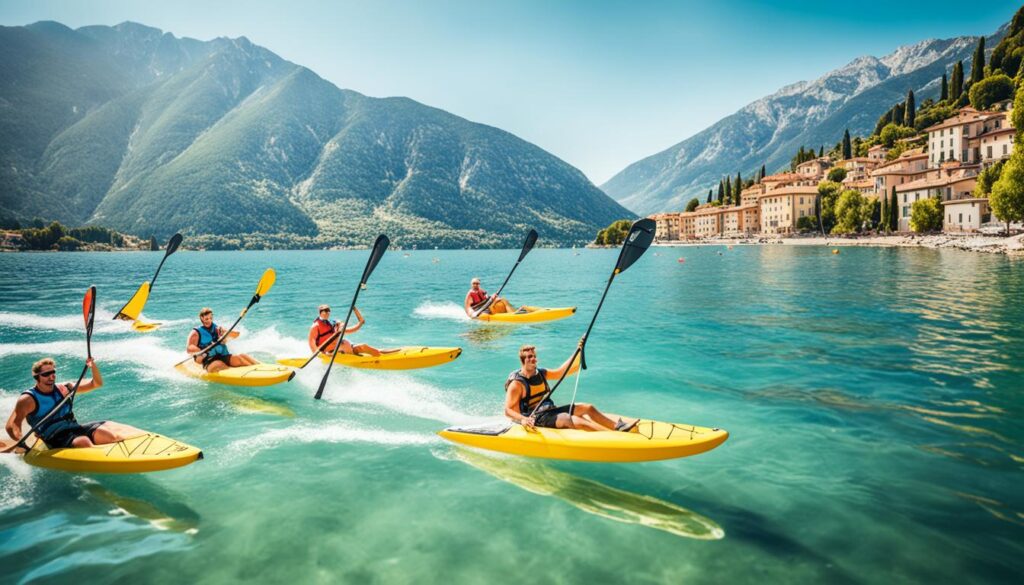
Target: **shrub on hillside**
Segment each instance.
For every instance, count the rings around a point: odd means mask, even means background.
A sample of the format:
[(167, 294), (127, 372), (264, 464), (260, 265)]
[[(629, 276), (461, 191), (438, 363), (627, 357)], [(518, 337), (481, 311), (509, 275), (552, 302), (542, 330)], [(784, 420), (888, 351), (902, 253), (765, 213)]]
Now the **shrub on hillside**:
[(983, 110), (987, 109), (997, 102), (1013, 98), (1015, 87), (1013, 81), (1007, 75), (996, 75), (984, 79), (972, 85), (969, 92), (969, 97), (971, 106), (979, 110)]

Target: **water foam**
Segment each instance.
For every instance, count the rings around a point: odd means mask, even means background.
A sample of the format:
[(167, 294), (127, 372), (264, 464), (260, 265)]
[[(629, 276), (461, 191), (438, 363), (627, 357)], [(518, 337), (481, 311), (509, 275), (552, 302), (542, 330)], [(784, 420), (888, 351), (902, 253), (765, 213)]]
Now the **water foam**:
[[(35, 331), (43, 330), (52, 331), (71, 331), (84, 333), (84, 319), (81, 313), (66, 315), (45, 316), (28, 313), (22, 313), (0, 312), (0, 326)], [(130, 325), (126, 322), (113, 320), (114, 313), (97, 308), (94, 320), (94, 333), (115, 333), (129, 331)]]
[(224, 460), (234, 461), (252, 457), (262, 451), (287, 443), (307, 444), (312, 443), (368, 443), (392, 446), (411, 445), (428, 445), (440, 442), (439, 438), (431, 434), (389, 431), (377, 428), (338, 424), (325, 425), (302, 425), (281, 429), (272, 430), (258, 435), (233, 442), (226, 449)]
[(418, 317), (429, 319), (445, 319), (461, 321), (466, 321), (470, 320), (463, 307), (450, 301), (441, 302), (425, 301), (413, 310), (413, 314)]
[[(333, 371), (323, 396), (325, 400), (334, 404), (370, 404), (409, 416), (439, 421), (448, 424), (473, 424), (486, 420), (477, 415), (461, 411), (454, 407), (457, 396), (453, 393), (419, 381), (405, 374), (382, 371), (362, 371), (346, 368)], [(293, 381), (309, 388), (309, 393), (313, 394), (319, 385), (323, 369), (318, 367), (314, 374), (303, 372)]]

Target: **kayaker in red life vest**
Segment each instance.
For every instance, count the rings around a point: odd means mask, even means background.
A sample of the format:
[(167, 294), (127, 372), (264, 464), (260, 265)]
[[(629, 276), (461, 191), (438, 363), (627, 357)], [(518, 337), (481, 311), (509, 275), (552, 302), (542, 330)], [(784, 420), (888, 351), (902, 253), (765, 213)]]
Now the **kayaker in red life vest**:
[[(314, 321), (309, 332), (308, 341), (311, 351), (316, 351), (318, 347), (334, 334), (341, 329), (342, 323), (330, 319), (331, 309), (329, 305), (324, 304), (319, 306), (319, 316)], [(339, 352), (349, 354), (364, 354), (376, 357), (384, 353), (390, 353), (398, 350), (392, 349), (378, 349), (367, 344), (354, 345), (347, 339), (343, 339)], [(345, 335), (356, 332), (365, 324), (365, 320), (358, 308), (353, 307), (353, 311), (359, 322), (346, 330)], [(322, 350), (325, 353), (333, 352), (334, 348), (333, 342)]]
[[(566, 369), (571, 367), (569, 374), (577, 371), (579, 367), (579, 359), (570, 365), (571, 357), (557, 369), (549, 370), (538, 367), (536, 348), (532, 345), (523, 345), (518, 352), (522, 367), (509, 374), (505, 386), (506, 390), (505, 415), (513, 421), (531, 429), (535, 427), (560, 428), (570, 428), (587, 431), (616, 431), (629, 432), (636, 425), (636, 421), (628, 422), (621, 420), (613, 421), (589, 403), (578, 403), (557, 407), (550, 398), (544, 398), (550, 387), (547, 380), (558, 380)], [(529, 415), (536, 409), (535, 416)]]
[[(485, 290), (481, 288), (479, 278), (474, 277), (471, 281), (471, 287), (466, 296), (464, 303), (464, 309), (469, 317), (475, 318), (479, 310), (490, 297)], [(510, 313), (515, 311), (505, 298), (497, 297), (491, 304), (485, 312), (490, 314), (503, 313)]]
[[(49, 448), (84, 448), (117, 442), (144, 433), (134, 427), (110, 421), (98, 421), (81, 424), (75, 419), (70, 401), (65, 404), (38, 429), (38, 435)], [(6, 433), (17, 442), (22, 438), (22, 425), (25, 420), (33, 427), (54, 409), (73, 388), (74, 382), (56, 383), (56, 367), (53, 358), (44, 358), (33, 364), (31, 371), (36, 382), (33, 387), (21, 393), (6, 424)], [(102, 376), (94, 360), (90, 358), (87, 363), (92, 372), (92, 377), (81, 382), (76, 395), (100, 388), (103, 384)]]
[[(186, 351), (191, 354), (197, 353), (214, 344), (225, 332), (224, 328), (217, 325), (213, 322), (213, 310), (205, 306), (199, 313), (201, 326), (193, 329), (188, 337)], [(254, 365), (259, 362), (247, 354), (231, 354), (225, 343), (221, 343), (208, 352), (195, 358), (196, 362), (202, 365), (205, 370), (212, 373), (231, 367)], [(227, 339), (233, 339), (239, 336), (239, 331), (232, 331)]]

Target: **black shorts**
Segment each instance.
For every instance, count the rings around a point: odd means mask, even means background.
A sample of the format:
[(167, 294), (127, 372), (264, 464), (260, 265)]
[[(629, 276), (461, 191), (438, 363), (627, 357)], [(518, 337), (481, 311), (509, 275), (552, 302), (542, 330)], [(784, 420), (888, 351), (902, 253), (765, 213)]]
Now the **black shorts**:
[(564, 405), (562, 406), (549, 408), (536, 413), (535, 426), (550, 428), (557, 428), (556, 422), (558, 415), (565, 413), (566, 414), (571, 414), (571, 405)]
[(225, 365), (230, 367), (230, 362), (231, 354), (227, 354), (225, 355), (218, 355), (214, 356), (208, 355), (204, 356), (202, 363), (202, 367), (208, 370), (208, 366), (215, 361), (222, 361)]
[(81, 436), (86, 436), (95, 444), (93, 434), (105, 421), (97, 421), (84, 424), (72, 423), (68, 426), (63, 428), (44, 438), (44, 443), (49, 447), (53, 449), (60, 448), (70, 448), (74, 439)]

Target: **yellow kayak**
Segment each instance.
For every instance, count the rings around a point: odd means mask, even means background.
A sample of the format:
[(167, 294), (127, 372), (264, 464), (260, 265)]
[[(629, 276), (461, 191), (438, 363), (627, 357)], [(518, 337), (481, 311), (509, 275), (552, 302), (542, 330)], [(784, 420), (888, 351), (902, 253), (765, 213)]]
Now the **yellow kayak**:
[(508, 323), (534, 323), (550, 321), (562, 319), (570, 316), (576, 312), (576, 307), (552, 308), (528, 307), (523, 307), (523, 312), (488, 314), (481, 314), (476, 318), (481, 321)]
[(181, 467), (202, 459), (203, 455), (200, 449), (154, 433), (144, 432), (143, 434), (116, 443), (85, 448), (68, 448), (50, 449), (41, 441), (36, 441), (32, 448), (25, 454), (24, 459), (30, 465), (69, 472), (92, 473), (136, 473), (158, 471)]
[(185, 375), (204, 380), (228, 385), (252, 387), (261, 386), (268, 386), (288, 381), (294, 377), (295, 372), (293, 368), (281, 365), (260, 363), (250, 366), (230, 367), (214, 373), (208, 372), (192, 360), (175, 366), (176, 370)]
[(154, 331), (158, 329), (162, 324), (158, 322), (145, 322), (138, 320), (133, 321), (131, 326), (132, 330), (138, 332), (142, 333), (146, 333)]
[(452, 427), (439, 432), (440, 436), (456, 443), (484, 449), (531, 457), (597, 462), (642, 462), (687, 457), (708, 451), (723, 443), (729, 436), (725, 430), (641, 419), (630, 432), (605, 431), (593, 432), (571, 429), (537, 428), (533, 430), (505, 421), (495, 424), (470, 427)]
[[(454, 347), (432, 347), (411, 346), (400, 348), (396, 351), (377, 356), (365, 355), (357, 355), (338, 353), (335, 357), (334, 363), (343, 366), (368, 369), (397, 370), (414, 369), (432, 367), (450, 362), (461, 356), (462, 348)], [(279, 364), (295, 367), (301, 367), (309, 358), (287, 358), (277, 360)], [(323, 363), (327, 363), (331, 357), (322, 353), (319, 357)]]

